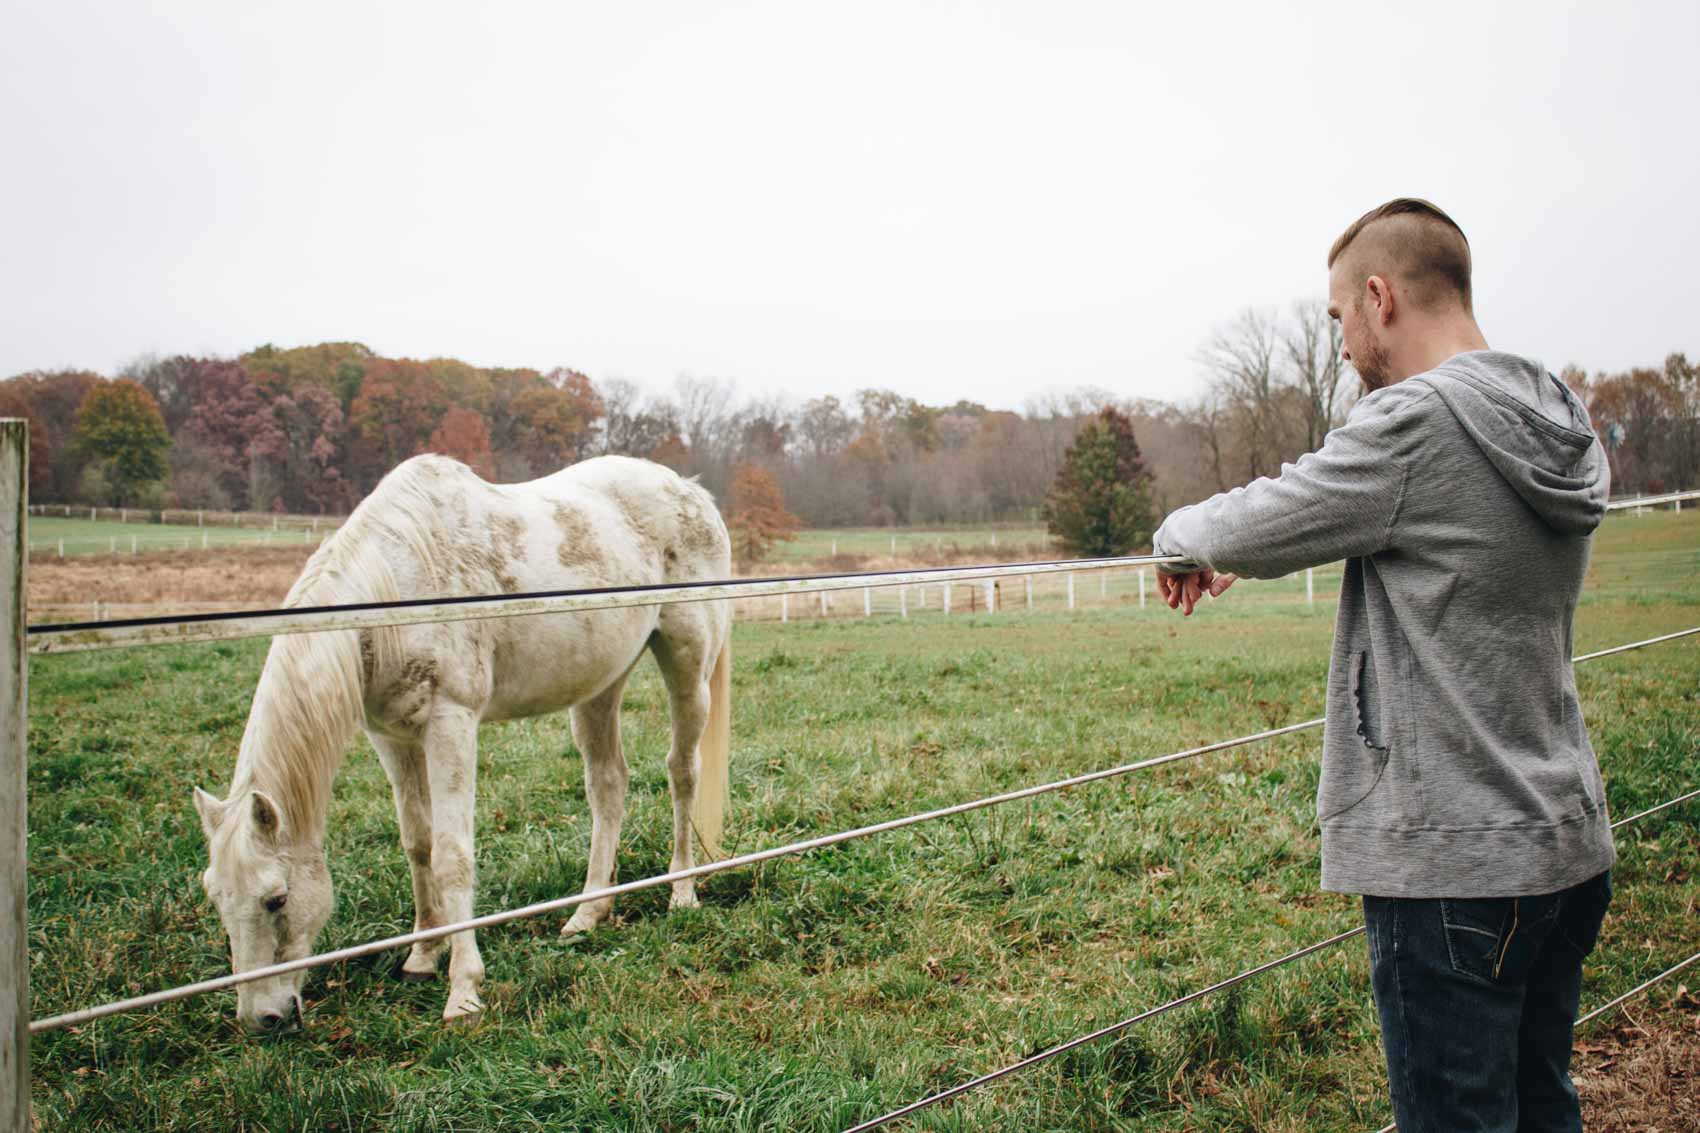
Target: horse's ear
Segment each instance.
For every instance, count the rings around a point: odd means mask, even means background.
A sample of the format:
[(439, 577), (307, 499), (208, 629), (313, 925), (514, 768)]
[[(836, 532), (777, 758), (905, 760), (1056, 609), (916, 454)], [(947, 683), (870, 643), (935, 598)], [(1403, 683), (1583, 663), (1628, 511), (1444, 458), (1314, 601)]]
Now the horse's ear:
[(197, 786), (193, 791), (193, 800), (199, 816), (204, 835), (210, 841), (224, 816), (226, 806), (223, 802)]
[(255, 790), (250, 794), (251, 806), (251, 817), (258, 833), (269, 841), (277, 841), (281, 832), (281, 818), (280, 813), (274, 801), (262, 791)]

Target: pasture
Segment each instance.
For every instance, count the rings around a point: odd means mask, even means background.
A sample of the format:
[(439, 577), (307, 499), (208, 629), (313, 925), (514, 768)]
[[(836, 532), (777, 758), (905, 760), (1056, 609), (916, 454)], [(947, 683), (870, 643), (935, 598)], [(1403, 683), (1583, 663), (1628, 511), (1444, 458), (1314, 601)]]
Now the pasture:
[[(36, 1038), (34, 1106), (45, 1130), (507, 1129), (835, 1130), (1361, 923), (1352, 899), (1317, 892), (1316, 733), (1305, 733), (706, 880), (700, 909), (668, 914), (664, 889), (623, 898), (613, 924), (576, 943), (561, 942), (557, 917), (482, 932), (488, 1014), (477, 1029), (445, 1030), (438, 1019), (443, 987), (400, 982), (398, 954), (314, 972), (305, 1030), (262, 1040), (240, 1034), (226, 993)], [(1290, 581), (1243, 585), (1189, 619), (1129, 599), (1084, 609), (750, 623), (736, 628), (730, 853), (753, 850), (1320, 715), (1333, 602), (1307, 607)], [(244, 642), (37, 658), (30, 672), (30, 935), (35, 1016), (225, 972), (222, 931), (196, 880), (206, 858), (188, 790), (226, 786), (265, 642)], [(920, 1115), (907, 1128), (947, 1130), (1376, 1130), (1390, 1119), (1360, 939)], [(575, 892), (583, 877), (590, 819), (565, 715), (486, 728), (479, 762), (479, 912)], [(1700, 785), (1700, 644), (1691, 638), (1579, 666), (1583, 706), (1619, 818)], [(1625, 990), (1699, 947), (1700, 810), (1688, 803), (1619, 833), (1618, 897), (1586, 977), (1584, 1008)], [(1700, 624), (1700, 515), (1608, 518), (1576, 624), (1579, 653)], [(345, 946), (412, 927), (408, 884), (385, 777), (362, 741), (338, 781), (328, 844), (339, 904), (321, 947)], [(619, 877), (661, 873), (668, 859), (665, 696), (647, 661), (629, 690), (623, 724), (632, 780)], [(1641, 1017), (1659, 1019), (1675, 988), (1663, 989)]]
[[(204, 526), (50, 516), (30, 516), (26, 538), (33, 555), (58, 557), (62, 545), (64, 556), (142, 553), (178, 550), (294, 545), (315, 546), (321, 534), (303, 530), (211, 525)], [(325, 525), (325, 531), (335, 530), (335, 519)]]

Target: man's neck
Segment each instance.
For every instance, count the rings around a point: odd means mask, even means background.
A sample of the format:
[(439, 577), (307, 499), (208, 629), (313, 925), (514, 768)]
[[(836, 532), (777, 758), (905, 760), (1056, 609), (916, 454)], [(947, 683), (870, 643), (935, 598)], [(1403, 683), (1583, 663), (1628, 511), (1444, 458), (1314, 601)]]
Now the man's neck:
[(1410, 346), (1400, 360), (1401, 380), (1433, 369), (1449, 358), (1461, 353), (1489, 349), (1489, 345), (1472, 316), (1468, 314), (1460, 314), (1449, 318), (1438, 320), (1411, 337)]

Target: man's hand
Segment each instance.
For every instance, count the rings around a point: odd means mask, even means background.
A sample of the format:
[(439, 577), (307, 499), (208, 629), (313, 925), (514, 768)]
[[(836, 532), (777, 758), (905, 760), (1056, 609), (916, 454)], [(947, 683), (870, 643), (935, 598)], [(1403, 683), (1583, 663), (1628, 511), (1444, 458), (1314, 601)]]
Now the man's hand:
[(1208, 593), (1212, 598), (1222, 595), (1238, 578), (1232, 573), (1218, 573), (1206, 567), (1194, 572), (1181, 574), (1167, 574), (1159, 572), (1157, 576), (1160, 595), (1171, 609), (1183, 609), (1183, 616), (1190, 616), (1197, 603)]

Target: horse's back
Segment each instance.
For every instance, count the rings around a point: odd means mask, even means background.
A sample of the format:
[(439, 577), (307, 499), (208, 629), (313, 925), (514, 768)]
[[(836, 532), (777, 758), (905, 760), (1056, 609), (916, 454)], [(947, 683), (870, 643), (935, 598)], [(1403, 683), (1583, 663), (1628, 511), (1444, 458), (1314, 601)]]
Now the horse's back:
[[(597, 457), (528, 483), (490, 485), (457, 461), (429, 455), (403, 462), (359, 508), (391, 517), (388, 527), (430, 526), (417, 540), (386, 539), (398, 552), (389, 564), (409, 591), (449, 596), (647, 585), (725, 577), (730, 569), (729, 538), (711, 496), (697, 484), (658, 464), (621, 457)], [(431, 671), (434, 686), (478, 707), (486, 720), (551, 712), (594, 695), (630, 668), (657, 629), (666, 634), (672, 621), (724, 620), (706, 610), (651, 606), (411, 627), (401, 631), (403, 656), (434, 663), (397, 666), (396, 672)], [(395, 688), (376, 673), (376, 700), (368, 693), (368, 720), (388, 731), (412, 732), (425, 706), (417, 689)], [(706, 621), (699, 630), (722, 638)]]
[(730, 540), (711, 495), (699, 484), (658, 463), (622, 456), (604, 456), (573, 464), (549, 476), (506, 489), (518, 495), (533, 493), (550, 504), (555, 518), (563, 527), (562, 557), (573, 557), (581, 544), (595, 545), (597, 533), (578, 530), (558, 509), (582, 509), (586, 516), (598, 515), (628, 529), (645, 550), (657, 556), (663, 580), (680, 581), (725, 577), (730, 569)]

